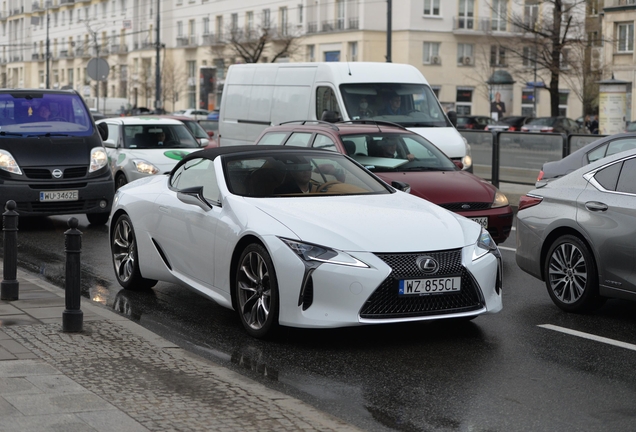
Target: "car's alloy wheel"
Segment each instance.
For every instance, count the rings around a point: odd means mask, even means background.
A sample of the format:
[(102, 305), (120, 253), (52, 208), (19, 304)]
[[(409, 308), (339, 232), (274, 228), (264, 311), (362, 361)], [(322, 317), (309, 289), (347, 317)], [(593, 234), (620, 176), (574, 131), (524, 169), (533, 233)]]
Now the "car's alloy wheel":
[(272, 260), (264, 247), (259, 244), (251, 244), (242, 253), (239, 260), (235, 285), (235, 293), (238, 312), (241, 320), (248, 333), (252, 336), (262, 338), (271, 335), (278, 325), (278, 310), (279, 306), (277, 281)]
[(578, 238), (572, 235), (566, 235), (557, 239), (549, 249), (545, 265), (545, 277), (547, 289), (554, 303), (562, 309), (571, 312), (585, 312), (599, 307), (605, 301), (598, 295), (598, 279), (595, 261), (587, 245)]
[(134, 290), (146, 289), (155, 285), (158, 281), (143, 278), (140, 274), (137, 251), (137, 244), (135, 235), (131, 220), (127, 215), (121, 215), (117, 220), (114, 228), (112, 232), (111, 247), (114, 268), (117, 279), (121, 286), (127, 289)]

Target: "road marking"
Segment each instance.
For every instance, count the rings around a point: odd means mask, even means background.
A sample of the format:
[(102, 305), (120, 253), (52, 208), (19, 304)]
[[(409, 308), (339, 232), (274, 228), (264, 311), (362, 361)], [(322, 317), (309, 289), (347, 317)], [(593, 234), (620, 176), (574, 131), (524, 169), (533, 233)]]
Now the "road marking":
[(501, 250), (504, 250), (516, 252), (516, 249), (514, 248), (507, 247), (501, 246), (497, 247)]
[(570, 329), (562, 327), (549, 324), (546, 324), (537, 326), (547, 329), (556, 331), (575, 336), (619, 347), (631, 350), (636, 351), (636, 345), (623, 342), (599, 336)]

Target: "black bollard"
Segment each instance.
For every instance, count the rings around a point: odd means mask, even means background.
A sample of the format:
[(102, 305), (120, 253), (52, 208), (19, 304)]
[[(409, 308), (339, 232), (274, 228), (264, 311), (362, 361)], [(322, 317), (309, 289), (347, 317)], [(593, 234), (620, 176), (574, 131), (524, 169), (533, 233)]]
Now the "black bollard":
[(3, 239), (4, 243), (3, 278), (0, 288), (0, 300), (18, 300), (19, 296), (19, 283), (17, 279), (17, 250), (18, 212), (15, 211), (16, 205), (15, 201), (11, 200), (6, 202), (5, 211), (3, 214)]
[(78, 221), (74, 216), (68, 219), (68, 225), (70, 229), (65, 232), (66, 271), (65, 290), (65, 304), (66, 308), (63, 313), (63, 332), (81, 332), (83, 329), (83, 313), (80, 309), (80, 301), (81, 297), (80, 286), (80, 264), (81, 238), (82, 232), (77, 229)]

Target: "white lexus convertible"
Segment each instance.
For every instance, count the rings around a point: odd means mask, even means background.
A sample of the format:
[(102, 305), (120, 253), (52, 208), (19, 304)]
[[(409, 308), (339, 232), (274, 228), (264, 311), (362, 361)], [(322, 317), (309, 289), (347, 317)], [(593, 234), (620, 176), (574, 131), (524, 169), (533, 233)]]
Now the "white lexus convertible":
[(279, 325), (321, 328), (453, 318), (469, 319), (484, 313), (494, 313), (502, 310), (502, 266), (498, 247), (481, 225), (386, 184), (346, 156), (332, 152), (302, 148), (263, 146), (232, 146), (199, 151), (184, 157), (169, 175), (152, 176), (132, 182), (117, 191), (111, 215), (110, 238), (115, 273), (120, 284), (127, 289), (146, 289), (155, 285), (158, 280), (180, 284), (237, 311), (248, 333), (258, 338), (271, 335)]

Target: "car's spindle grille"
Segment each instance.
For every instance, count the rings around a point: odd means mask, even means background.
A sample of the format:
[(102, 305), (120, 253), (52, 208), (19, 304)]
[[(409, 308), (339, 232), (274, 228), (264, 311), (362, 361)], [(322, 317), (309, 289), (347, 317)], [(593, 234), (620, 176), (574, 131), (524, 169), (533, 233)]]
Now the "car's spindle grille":
[(455, 203), (448, 203), (440, 204), (438, 205), (450, 211), (456, 212), (461, 211), (473, 211), (480, 210), (489, 209), (492, 203), (486, 202), (457, 202)]
[[(481, 309), (483, 305), (483, 299), (480, 289), (471, 274), (461, 265), (461, 249), (448, 251), (399, 254), (375, 254), (392, 268), (392, 272), (370, 297), (363, 306), (360, 314), (361, 318), (377, 319), (401, 318), (464, 312)], [(446, 276), (461, 276), (461, 290), (457, 292), (417, 296), (398, 296), (399, 279), (420, 279)], [(430, 256), (439, 262), (439, 270), (433, 275), (427, 274), (420, 270), (416, 264), (416, 260), (423, 256)]]

